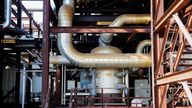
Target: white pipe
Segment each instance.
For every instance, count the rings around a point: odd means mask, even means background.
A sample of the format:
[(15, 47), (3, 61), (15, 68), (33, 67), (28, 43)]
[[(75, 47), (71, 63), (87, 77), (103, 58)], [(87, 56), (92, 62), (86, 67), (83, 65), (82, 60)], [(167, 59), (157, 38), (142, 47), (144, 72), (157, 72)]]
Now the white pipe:
[(23, 66), (23, 70), (21, 74), (22, 74), (22, 82), (23, 80), (22, 84), (23, 82), (22, 87), (22, 108), (26, 107), (25, 106), (25, 96), (26, 82), (26, 68), (27, 67)]
[(181, 20), (178, 15), (178, 13), (175, 13), (173, 16), (174, 19), (178, 25), (180, 29), (184, 35), (191, 47), (192, 47), (192, 41), (191, 34), (190, 34)]
[(58, 64), (71, 65), (71, 62), (64, 56), (50, 56), (49, 58), (49, 62), (52, 64)]
[[(112, 24), (109, 25), (109, 27), (119, 27), (125, 24), (147, 24), (149, 23), (151, 19), (150, 20), (150, 15), (148, 14), (124, 14), (122, 15), (121, 15), (115, 19), (112, 23)], [(113, 33), (102, 33), (99, 39), (99, 44), (100, 46), (104, 46), (109, 45), (113, 38)]]
[[(88, 54), (79, 52), (73, 47), (72, 40), (72, 34), (68, 33), (59, 33), (58, 36), (58, 47), (62, 55), (66, 57), (69, 61), (77, 66), (82, 67), (109, 67), (117, 68), (134, 67), (140, 67), (144, 68), (147, 67), (151, 67), (151, 56), (148, 54), (124, 54), (120, 53), (116, 54), (92, 54), (88, 53)], [(73, 6), (69, 5), (64, 3), (61, 7), (59, 11), (58, 18), (59, 19), (58, 22), (60, 27), (63, 26), (72, 26), (73, 12)]]
[(151, 46), (151, 40), (145, 40), (141, 42), (140, 42), (136, 49), (136, 53), (143, 53), (143, 49), (148, 46)]
[(6, 1), (4, 5), (6, 7), (5, 10), (4, 15), (5, 13), (5, 20), (3, 24), (0, 25), (3, 26), (3, 28), (7, 28), (10, 24), (11, 20), (11, 8), (12, 0), (4, 0)]

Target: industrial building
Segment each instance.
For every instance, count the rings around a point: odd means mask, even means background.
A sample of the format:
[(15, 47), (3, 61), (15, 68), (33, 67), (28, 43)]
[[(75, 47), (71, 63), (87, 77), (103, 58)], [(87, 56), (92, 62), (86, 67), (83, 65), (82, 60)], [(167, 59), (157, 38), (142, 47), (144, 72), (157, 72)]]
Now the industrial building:
[(192, 28), (192, 0), (1, 0), (0, 4), (0, 96), (1, 108), (192, 108), (192, 38), (191, 34)]

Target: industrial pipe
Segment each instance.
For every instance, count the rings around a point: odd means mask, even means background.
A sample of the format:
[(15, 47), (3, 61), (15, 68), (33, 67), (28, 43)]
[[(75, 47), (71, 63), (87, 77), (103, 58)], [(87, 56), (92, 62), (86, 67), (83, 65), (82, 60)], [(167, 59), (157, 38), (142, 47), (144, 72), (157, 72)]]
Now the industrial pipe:
[[(125, 24), (148, 24), (150, 21), (150, 15), (148, 14), (124, 14), (122, 15), (121, 15), (115, 19), (112, 23), (112, 24), (109, 25), (109, 27), (119, 27)], [(109, 45), (112, 40), (113, 36), (113, 34), (111, 33), (102, 33), (99, 39), (99, 44), (100, 46), (104, 46)]]
[(143, 49), (148, 46), (151, 46), (151, 40), (145, 40), (141, 42), (140, 42), (136, 49), (136, 53), (143, 53)]
[(52, 64), (58, 64), (71, 65), (71, 62), (64, 56), (50, 56), (49, 58), (49, 62)]
[[(49, 61), (51, 64), (58, 64), (71, 65), (71, 62), (64, 56), (58, 55), (60, 56), (50, 56)], [(142, 54), (143, 49), (148, 46), (151, 46), (151, 40), (145, 40), (141, 42), (140, 42), (136, 49), (136, 53), (141, 54)], [(132, 72), (133, 70), (133, 72), (138, 71), (138, 68), (133, 68)]]
[[(59, 33), (58, 36), (58, 47), (62, 55), (66, 57), (69, 61), (77, 66), (82, 67), (100, 67), (104, 68), (109, 67), (118, 68), (137, 67), (144, 68), (151, 67), (151, 56), (148, 54), (106, 54), (91, 54), (81, 53), (79, 52), (73, 47), (72, 42), (72, 34), (68, 33)], [(58, 17), (58, 26), (62, 27), (63, 26), (72, 26), (73, 10), (73, 2), (66, 2), (71, 0), (66, 0), (62, 6), (60, 7)]]
[(5, 17), (5, 22), (4, 20), (3, 24), (0, 25), (4, 27), (2, 28), (6, 28), (10, 25), (11, 19), (11, 8), (12, 0), (4, 0), (6, 1), (4, 5), (5, 5), (6, 9), (5, 7), (5, 13), (4, 11)]

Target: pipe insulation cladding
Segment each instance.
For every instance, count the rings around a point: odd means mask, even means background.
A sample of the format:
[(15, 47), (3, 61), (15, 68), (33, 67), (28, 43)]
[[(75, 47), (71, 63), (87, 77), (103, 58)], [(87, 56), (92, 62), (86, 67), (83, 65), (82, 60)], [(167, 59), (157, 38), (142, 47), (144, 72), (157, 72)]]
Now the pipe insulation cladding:
[[(135, 25), (140, 24), (149, 24), (150, 20), (151, 20), (150, 15), (151, 14), (125, 14), (121, 15), (114, 20), (109, 26), (110, 27), (119, 27), (124, 25), (125, 24), (137, 24)], [(100, 46), (104, 46), (109, 45), (113, 38), (113, 33), (102, 33), (99, 39), (99, 44)]]
[[(111, 54), (100, 54), (82, 53), (78, 52), (74, 47), (72, 43), (72, 34), (70, 33), (60, 33), (59, 32), (57, 41), (58, 43), (58, 47), (62, 55), (66, 57), (71, 63), (77, 65), (75, 66), (84, 67), (90, 67), (105, 68), (109, 68), (113, 67), (114, 68), (128, 68), (130, 67), (135, 68), (133, 67), (142, 68), (146, 68), (151, 67), (151, 63), (152, 63), (150, 54), (125, 54), (119, 53)], [(65, 1), (61, 7), (60, 6), (58, 17), (58, 26), (61, 27), (71, 27), (72, 25), (73, 13), (73, 5), (70, 3), (66, 4)]]
[[(122, 84), (122, 79), (119, 77), (118, 77), (114, 75), (118, 73), (122, 71), (121, 70), (117, 68), (96, 68), (96, 86), (99, 88), (104, 88), (103, 91), (103, 93), (113, 94), (117, 94), (121, 93), (121, 90), (119, 89), (113, 89), (116, 88), (120, 85), (118, 84)], [(115, 47), (109, 46), (100, 46), (95, 48), (90, 52), (93, 54), (99, 54), (97, 53), (103, 54), (118, 53), (122, 53), (121, 50)], [(97, 93), (102, 93), (101, 89), (97, 89)]]

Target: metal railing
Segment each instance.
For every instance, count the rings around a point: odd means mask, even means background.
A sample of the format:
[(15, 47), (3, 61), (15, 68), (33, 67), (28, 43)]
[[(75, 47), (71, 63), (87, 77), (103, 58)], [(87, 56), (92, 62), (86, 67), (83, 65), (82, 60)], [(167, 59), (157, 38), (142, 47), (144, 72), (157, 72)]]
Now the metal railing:
[[(71, 90), (71, 94), (69, 106), (71, 108), (88, 107), (98, 107), (102, 108), (108, 106), (108, 107), (113, 106), (119, 106), (129, 108), (139, 107), (138, 106), (141, 108), (152, 108), (152, 98), (151, 96), (147, 97), (138, 96), (136, 97), (131, 96), (127, 95), (128, 96), (123, 95), (115, 96), (106, 96), (105, 94), (105, 90), (108, 89), (114, 89), (116, 90), (117, 88), (97, 88), (79, 89), (76, 88)], [(91, 95), (91, 92), (90, 95), (81, 95), (79, 94), (83, 91), (90, 91), (94, 89), (95, 90), (100, 90), (101, 92), (101, 93), (94, 96)], [(150, 90), (152, 88), (123, 88), (119, 89), (119, 87), (118, 90), (124, 91), (125, 90), (129, 91), (135, 89), (148, 89)], [(134, 103), (133, 101), (134, 99), (138, 100), (142, 100), (139, 102), (135, 101)], [(148, 102), (148, 104), (144, 104), (143, 102), (144, 100)], [(122, 92), (121, 94), (123, 94)]]

